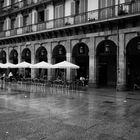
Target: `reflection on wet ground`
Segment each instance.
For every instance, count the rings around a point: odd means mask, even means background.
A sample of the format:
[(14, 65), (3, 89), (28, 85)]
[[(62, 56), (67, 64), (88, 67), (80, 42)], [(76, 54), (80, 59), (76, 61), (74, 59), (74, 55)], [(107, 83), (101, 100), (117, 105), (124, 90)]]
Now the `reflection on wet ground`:
[(140, 95), (139, 91), (133, 92), (117, 92), (112, 89), (88, 89), (83, 91), (75, 90), (71, 90), (59, 88), (51, 87), (38, 87), (27, 85), (22, 87), (17, 85), (12, 84), (8, 84), (4, 86), (7, 88), (0, 89), (0, 140), (140, 140)]

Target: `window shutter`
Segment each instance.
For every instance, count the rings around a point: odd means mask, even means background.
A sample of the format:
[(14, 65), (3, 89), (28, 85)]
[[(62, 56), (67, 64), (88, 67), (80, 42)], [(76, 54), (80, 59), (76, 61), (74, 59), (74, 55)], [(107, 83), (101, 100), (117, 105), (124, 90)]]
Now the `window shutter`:
[(20, 19), (21, 15), (19, 15), (17, 20), (18, 24), (18, 26), (19, 28), (21, 23), (19, 22), (21, 22)]
[(27, 3), (28, 5), (31, 4), (31, 0), (27, 0)]
[(33, 24), (31, 23), (32, 19), (32, 13), (29, 13), (29, 16), (28, 21), (29, 19), (28, 25), (29, 25)]
[(100, 0), (100, 6), (99, 4), (100, 9), (106, 7), (107, 3), (106, 5), (106, 0)]
[(17, 28), (19, 23), (19, 20), (17, 19), (19, 19), (17, 15), (15, 22), (14, 23), (14, 28)]
[(37, 11), (35, 11), (34, 14), (34, 24), (38, 23), (37, 22)]
[(21, 23), (20, 19), (20, 16), (22, 15), (18, 15), (17, 22), (18, 27), (20, 27), (20, 21)]
[(13, 29), (16, 28), (17, 22), (16, 18), (13, 23)]
[(59, 6), (56, 6), (55, 9), (55, 19), (59, 18)]
[(82, 13), (86, 11), (86, 1), (85, 0), (81, 0), (80, 3), (80, 13)]
[(49, 9), (46, 8), (45, 11), (45, 21), (48, 21), (49, 19)]
[(8, 25), (7, 29), (9, 30), (11, 27), (11, 19), (9, 18), (7, 18), (7, 27)]
[(20, 15), (20, 27), (23, 27), (23, 15)]
[(5, 32), (6, 28), (6, 20), (4, 20), (3, 29)]
[(7, 21), (5, 19), (4, 24), (4, 30), (7, 30)]
[(30, 16), (26, 17), (26, 24), (25, 22), (26, 25), (24, 26), (29, 25), (29, 17)]
[(63, 5), (60, 5), (59, 8), (59, 18), (62, 18), (64, 15), (63, 9)]
[(107, 17), (112, 17), (115, 12), (114, 10), (113, 12), (113, 7), (110, 7), (111, 6), (115, 5), (115, 4), (114, 0), (107, 0), (107, 7), (108, 7), (110, 8), (107, 8)]
[(100, 0), (99, 3), (100, 13), (99, 11), (100, 17), (101, 19), (106, 17), (107, 15), (107, 9), (102, 9), (105, 8), (107, 5), (107, 0)]
[(55, 19), (60, 18), (64, 16), (63, 7), (63, 5), (58, 5), (60, 6), (56, 6), (55, 9)]
[(133, 1), (131, 0), (125, 0), (125, 3)]
[(3, 7), (6, 7), (7, 5), (7, 0), (4, 0), (4, 4)]
[(7, 29), (7, 17), (5, 20), (5, 27), (4, 27), (6, 31)]
[(107, 7), (112, 6), (112, 1), (114, 0), (107, 0)]
[(71, 15), (75, 15), (75, 1), (74, 1), (72, 2), (71, 3)]
[(7, 6), (11, 5), (11, 0), (7, 0)]

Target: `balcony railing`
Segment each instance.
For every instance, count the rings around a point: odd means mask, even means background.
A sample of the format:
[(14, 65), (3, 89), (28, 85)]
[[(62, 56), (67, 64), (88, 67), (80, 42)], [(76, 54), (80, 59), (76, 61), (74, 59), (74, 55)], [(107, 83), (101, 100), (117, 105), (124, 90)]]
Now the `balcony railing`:
[(9, 33), (5, 33), (8, 31), (4, 31), (0, 33), (0, 38), (9, 36), (13, 36), (21, 34), (24, 34), (22, 35), (29, 33), (42, 31), (46, 31), (50, 29), (54, 29), (76, 25), (80, 24), (93, 22), (100, 21), (104, 20), (109, 19), (120, 17), (128, 15), (132, 15), (140, 13), (140, 1), (138, 1), (136, 2), (126, 3), (100, 9), (83, 13), (82, 13), (78, 15), (73, 15), (57, 19), (46, 21), (42, 23), (35, 24), (22, 27), (14, 29), (15, 30), (7, 30), (11, 32)]
[(12, 12), (12, 13), (18, 10), (22, 10), (19, 8), (23, 8), (35, 6), (39, 4), (44, 3), (49, 1), (51, 0), (24, 0), (14, 3), (11, 5), (3, 7), (0, 7), (0, 16), (2, 16), (6, 14), (8, 14)]

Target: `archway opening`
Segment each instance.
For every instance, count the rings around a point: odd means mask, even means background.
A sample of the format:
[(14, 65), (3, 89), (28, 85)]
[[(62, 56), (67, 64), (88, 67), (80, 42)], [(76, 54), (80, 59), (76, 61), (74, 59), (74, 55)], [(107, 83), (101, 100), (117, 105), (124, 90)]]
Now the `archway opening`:
[[(22, 61), (27, 61), (25, 62), (31, 63), (31, 52), (29, 48), (25, 48), (22, 52), (21, 57)], [(31, 69), (29, 68), (25, 68), (24, 70), (24, 74), (25, 78), (30, 78), (31, 76)]]
[(6, 63), (6, 53), (3, 49), (0, 53), (0, 63)]
[[(11, 63), (16, 64), (18, 64), (18, 54), (17, 50), (13, 49), (12, 50), (10, 53), (9, 59)], [(9, 70), (14, 74), (12, 75), (16, 76), (17, 75), (18, 69), (16, 68), (12, 69)]]
[(105, 40), (103, 41), (97, 46), (96, 55), (97, 59), (96, 57), (97, 71), (96, 75), (97, 77), (97, 86), (101, 87), (108, 86), (116, 86), (117, 76), (117, 47), (114, 42), (113, 42), (109, 40)]
[[(47, 62), (48, 60), (47, 55), (47, 51), (45, 47), (42, 46), (38, 48), (36, 52), (36, 61), (37, 63), (43, 61)], [(46, 79), (48, 75), (48, 70), (46, 69), (38, 69), (37, 73), (37, 77), (42, 79)]]
[(74, 63), (80, 67), (79, 69), (75, 70), (75, 75), (73, 76), (77, 79), (81, 79), (79, 78), (82, 77), (87, 78), (89, 74), (89, 56), (88, 52), (89, 54), (89, 49), (87, 45), (86, 44), (81, 42), (81, 43), (76, 44), (73, 49), (72, 54), (73, 59)]
[[(1, 50), (0, 53), (0, 63), (6, 63), (6, 52), (3, 50)], [(0, 68), (0, 74), (4, 73), (5, 70)]]
[(135, 37), (137, 38), (133, 38), (132, 41), (131, 39), (127, 46), (126, 51), (126, 79), (127, 87), (131, 89), (134, 88), (140, 89), (140, 66), (139, 68), (140, 62), (139, 63), (140, 57), (140, 37)]
[[(55, 64), (66, 60), (66, 50), (64, 46), (62, 45), (57, 45), (53, 50), (52, 56), (53, 58), (53, 63)], [(54, 71), (54, 75), (53, 76), (55, 79), (59, 77), (59, 78), (63, 80), (64, 79), (66, 78), (66, 71), (63, 69), (55, 69)]]

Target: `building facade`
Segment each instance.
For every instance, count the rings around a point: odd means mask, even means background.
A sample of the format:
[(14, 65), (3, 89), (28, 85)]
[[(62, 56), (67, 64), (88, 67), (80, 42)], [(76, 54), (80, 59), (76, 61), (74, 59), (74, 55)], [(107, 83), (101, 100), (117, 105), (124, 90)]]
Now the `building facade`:
[[(66, 76), (67, 80), (72, 80), (76, 78), (89, 76), (89, 85), (93, 87), (112, 86), (118, 90), (122, 90), (132, 86), (140, 75), (139, 59), (140, 59), (140, 0), (0, 0), (0, 62), (3, 63), (10, 62), (16, 64), (25, 61), (33, 64), (38, 62), (45, 61), (54, 64), (66, 60), (80, 66), (80, 69), (76, 70), (66, 70)], [(33, 78), (41, 75), (41, 73), (45, 74), (49, 80), (55, 78), (60, 71), (50, 69), (46, 70), (41, 70), (29, 69), (28, 72), (31, 73), (31, 77)], [(18, 70), (14, 70), (15, 74)]]

